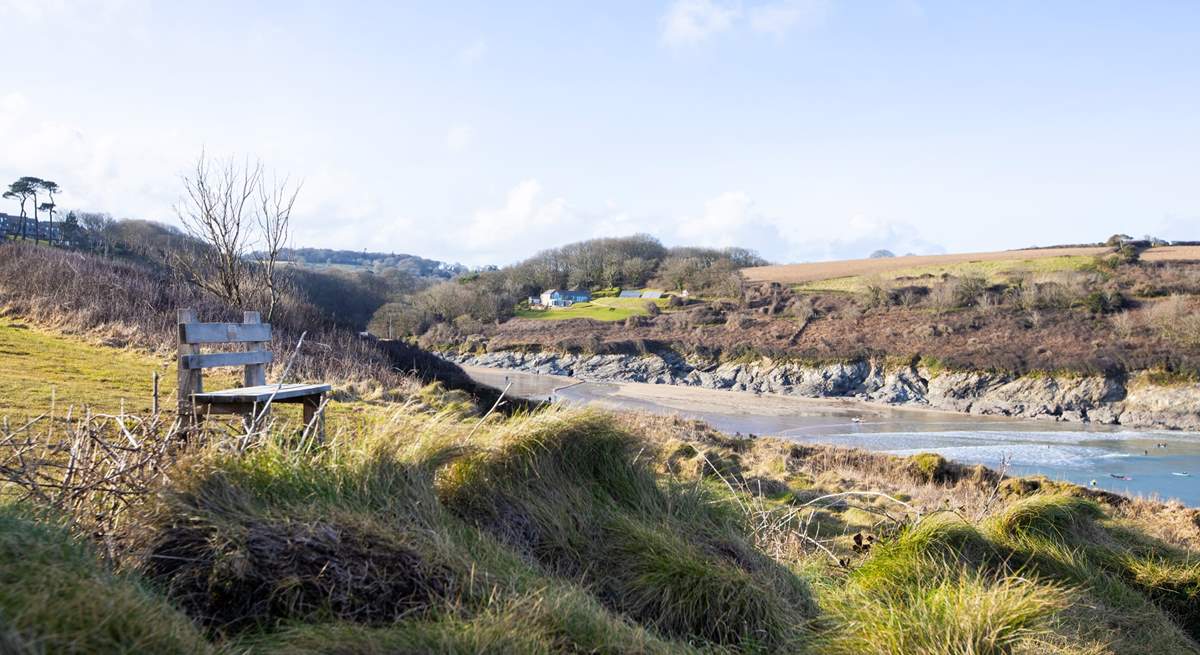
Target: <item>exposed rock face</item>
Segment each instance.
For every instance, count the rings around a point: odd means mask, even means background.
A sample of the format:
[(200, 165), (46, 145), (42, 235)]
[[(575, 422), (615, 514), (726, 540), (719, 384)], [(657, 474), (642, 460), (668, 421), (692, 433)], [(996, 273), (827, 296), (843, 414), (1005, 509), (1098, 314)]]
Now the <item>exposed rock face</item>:
[(1017, 377), (985, 372), (944, 372), (934, 375), (922, 368), (903, 367), (887, 370), (869, 361), (815, 365), (763, 361), (726, 363), (715, 366), (693, 365), (675, 353), (581, 355), (566, 353), (500, 351), (481, 354), (445, 354), (447, 358), (462, 364), (511, 369), (601, 381), (691, 385), (705, 388), (774, 393), (807, 397), (853, 397), (895, 405), (917, 405), (968, 413), (1171, 429), (1200, 430), (1200, 384), (1166, 387), (1137, 384), (1127, 387), (1123, 381), (1102, 376), (1062, 376), (1036, 375)]

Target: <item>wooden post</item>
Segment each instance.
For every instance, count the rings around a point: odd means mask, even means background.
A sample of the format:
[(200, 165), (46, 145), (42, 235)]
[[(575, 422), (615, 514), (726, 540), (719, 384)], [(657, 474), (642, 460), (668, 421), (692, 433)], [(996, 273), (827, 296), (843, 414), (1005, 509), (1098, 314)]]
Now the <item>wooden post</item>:
[[(266, 384), (266, 364), (251, 364), (245, 366), (244, 375), (244, 386), (250, 387), (255, 386), (261, 386)], [(243, 322), (247, 324), (260, 324), (261, 320), (259, 312), (255, 311), (245, 311)], [(270, 342), (246, 342), (244, 349), (245, 351), (264, 350), (269, 349)]]
[(185, 342), (185, 325), (196, 322), (196, 315), (193, 309), (179, 309), (177, 313), (178, 333), (178, 357), (177, 361), (178, 383), (178, 392), (177, 397), (178, 413), (185, 426), (189, 426), (193, 423), (195, 418), (190, 394), (202, 392), (202, 381), (200, 369), (189, 369), (185, 367), (183, 359), (185, 355), (195, 355), (200, 353), (200, 346), (196, 344), (189, 344)]
[(154, 370), (152, 378), (152, 414), (157, 415), (159, 412), (159, 373)]
[[(322, 407), (324, 395), (317, 395), (317, 396), (306, 398), (302, 401), (303, 411), (303, 418), (305, 426), (312, 426), (311, 434), (315, 434), (315, 440), (319, 443), (323, 443), (325, 436), (325, 413)], [(314, 425), (314, 417), (316, 421)]]

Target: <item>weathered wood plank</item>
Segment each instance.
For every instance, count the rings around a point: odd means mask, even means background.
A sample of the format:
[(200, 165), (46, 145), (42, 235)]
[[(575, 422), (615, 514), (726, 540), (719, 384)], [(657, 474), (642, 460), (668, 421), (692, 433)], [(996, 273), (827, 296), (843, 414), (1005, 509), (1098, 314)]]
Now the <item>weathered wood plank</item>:
[(181, 323), (182, 342), (189, 344), (232, 343), (245, 342), (269, 342), (271, 338), (271, 324), (209, 323)]
[(203, 393), (193, 395), (194, 402), (227, 403), (264, 402), (274, 394), (274, 402), (287, 402), (293, 399), (320, 395), (331, 391), (331, 386), (327, 384), (283, 384), (276, 393), (276, 385), (271, 384), (261, 386), (222, 390)]
[(178, 414), (185, 425), (191, 425), (194, 418), (191, 395), (202, 391), (202, 373), (198, 370), (190, 369), (183, 365), (183, 357), (200, 353), (199, 346), (187, 343), (184, 337), (185, 326), (196, 322), (196, 316), (194, 311), (190, 309), (179, 309), (177, 313), (178, 331), (178, 359), (177, 363), (178, 381), (177, 401), (178, 407)]
[[(244, 386), (248, 387), (262, 385), (266, 384), (266, 369), (265, 362), (261, 363), (248, 364), (245, 368), (243, 378)], [(244, 311), (243, 324), (260, 324), (262, 320), (258, 311)], [(265, 350), (269, 348), (269, 342), (249, 342), (245, 344), (245, 351)]]
[(190, 369), (200, 369), (224, 366), (262, 365), (269, 363), (273, 360), (272, 352), (264, 351), (248, 351), (244, 352), (198, 354), (182, 355), (181, 360), (184, 367)]

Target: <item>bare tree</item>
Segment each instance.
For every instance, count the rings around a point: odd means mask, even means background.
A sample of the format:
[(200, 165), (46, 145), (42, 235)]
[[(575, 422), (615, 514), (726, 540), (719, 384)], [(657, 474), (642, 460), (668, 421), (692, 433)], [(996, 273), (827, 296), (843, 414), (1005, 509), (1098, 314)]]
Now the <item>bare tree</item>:
[(261, 258), (258, 263), (263, 287), (267, 293), (267, 303), (266, 318), (268, 322), (272, 319), (279, 299), (278, 280), (276, 274), (278, 261), (281, 251), (289, 246), (290, 230), (290, 215), (301, 187), (299, 183), (293, 186), (289, 184), (289, 179), (286, 177), (281, 181), (273, 177), (270, 187), (260, 181), (258, 197), (258, 228), (262, 236), (263, 245)]
[[(291, 187), (286, 176), (281, 183), (276, 178), (267, 186), (262, 162), (247, 159), (241, 163), (232, 158), (221, 161), (212, 160), (202, 151), (193, 169), (183, 177), (185, 196), (175, 210), (185, 231), (200, 243), (200, 247), (185, 249), (184, 253), (176, 256), (176, 268), (192, 283), (235, 306), (246, 306), (254, 297), (254, 284), (259, 283), (268, 295), (268, 321), (274, 311), (279, 295), (276, 272), (279, 253), (288, 243), (290, 215), (300, 186)], [(255, 246), (262, 246), (264, 254), (259, 262), (251, 257)]]

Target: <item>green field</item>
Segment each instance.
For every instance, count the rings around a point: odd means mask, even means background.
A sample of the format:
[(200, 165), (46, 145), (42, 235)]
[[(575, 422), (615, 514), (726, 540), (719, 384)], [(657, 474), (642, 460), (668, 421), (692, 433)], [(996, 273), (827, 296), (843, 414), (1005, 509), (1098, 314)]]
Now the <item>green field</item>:
[[(152, 405), (153, 375), (156, 371), (160, 378), (160, 408), (167, 412), (175, 412), (176, 370), (174, 357), (155, 355), (141, 351), (95, 344), (78, 337), (60, 334), (6, 318), (0, 318), (0, 420), (8, 419), (11, 424), (47, 413), (58, 419), (80, 415), (86, 409), (94, 413), (148, 413)], [(357, 427), (360, 422), (370, 423), (382, 419), (387, 412), (381, 403), (355, 402), (332, 402), (328, 417), (330, 429)], [(240, 387), (240, 368), (221, 368), (205, 370), (205, 389)], [(271, 411), (284, 420), (300, 418), (299, 406), (279, 405)]]
[(577, 303), (569, 307), (543, 310), (523, 309), (516, 312), (517, 317), (542, 320), (561, 320), (583, 318), (605, 321), (622, 321), (632, 316), (649, 315), (644, 305), (648, 302), (653, 302), (663, 311), (668, 305), (668, 300), (664, 298), (653, 300), (637, 298), (594, 298), (591, 302)]
[(993, 282), (999, 282), (1019, 274), (1038, 274), (1077, 271), (1093, 264), (1095, 260), (1093, 256), (1069, 255), (1034, 259), (982, 260), (943, 264), (934, 264), (897, 269), (876, 275), (860, 275), (832, 278), (805, 283), (794, 287), (797, 291), (814, 292), (863, 292), (870, 282), (881, 282), (890, 283), (909, 278), (919, 278), (926, 276), (936, 278), (946, 275), (958, 277), (970, 275), (982, 276)]
[(79, 412), (85, 403), (96, 412), (116, 412), (124, 406), (127, 411), (147, 411), (151, 404), (153, 372), (159, 372), (164, 397), (173, 389), (174, 371), (173, 362), (144, 353), (90, 344), (76, 338), (58, 335), (8, 319), (0, 319), (0, 416), (31, 416), (50, 411), (53, 400), (57, 414), (62, 415), (73, 405)]

